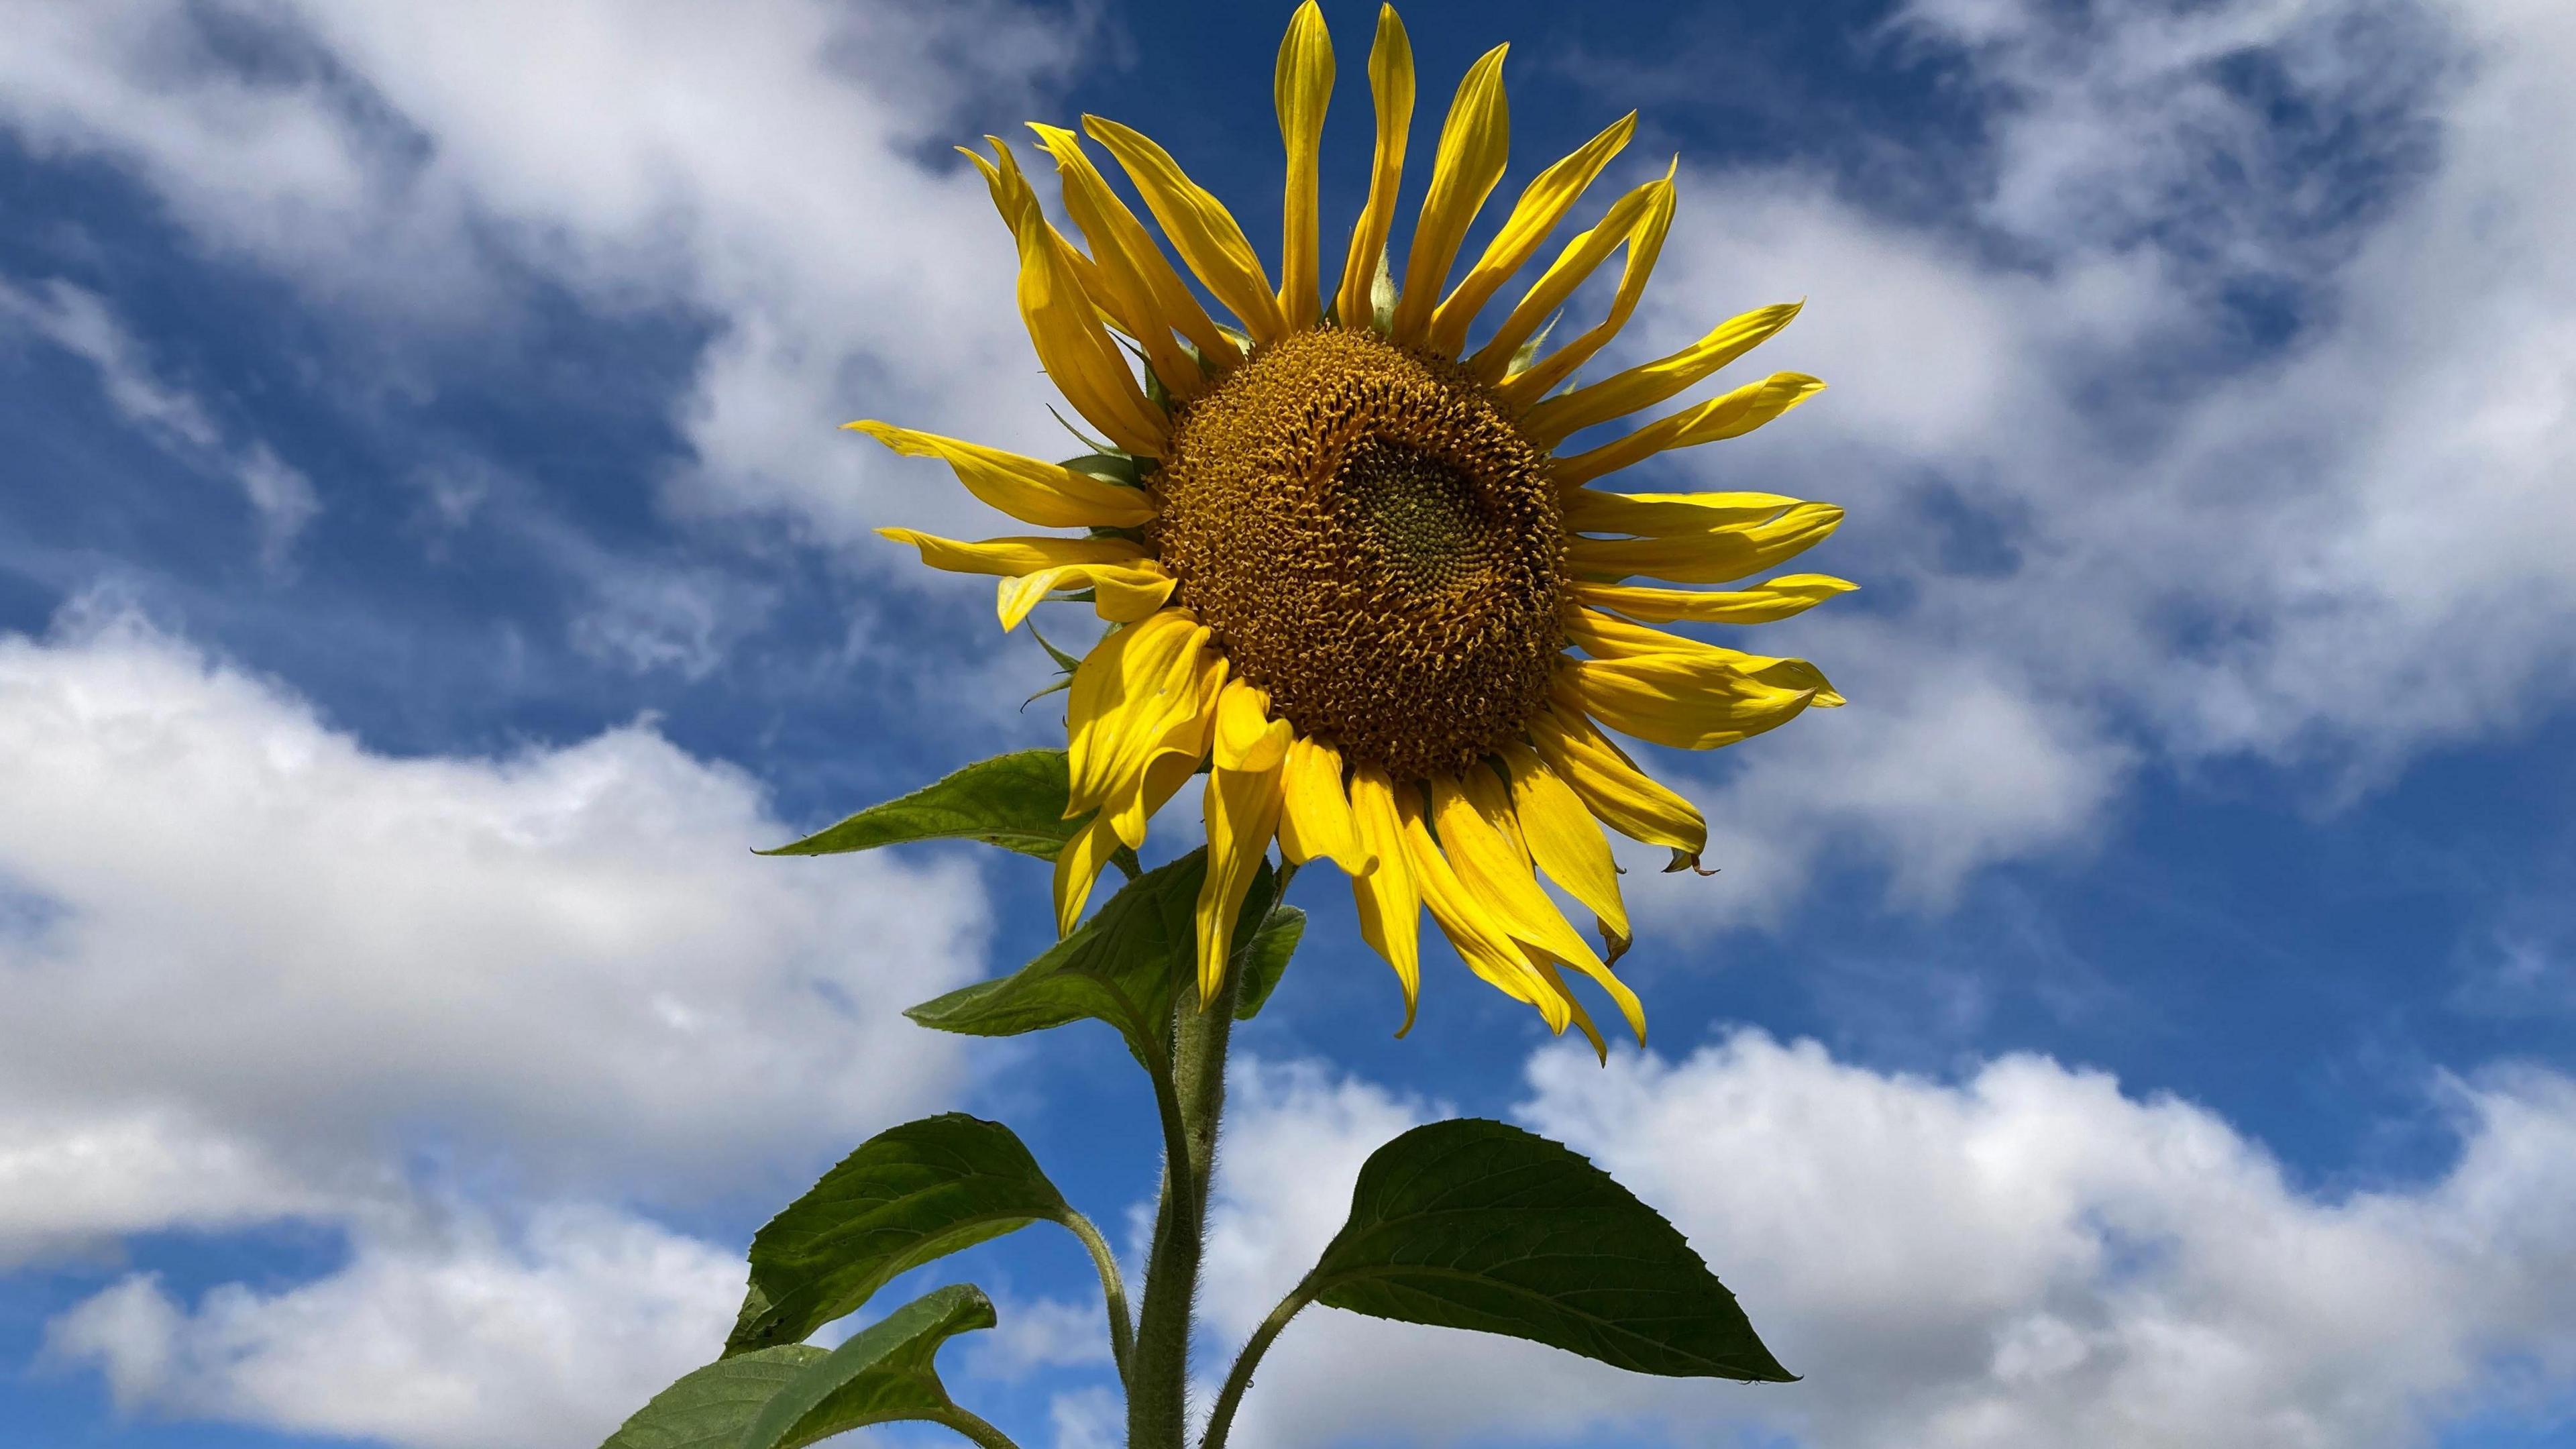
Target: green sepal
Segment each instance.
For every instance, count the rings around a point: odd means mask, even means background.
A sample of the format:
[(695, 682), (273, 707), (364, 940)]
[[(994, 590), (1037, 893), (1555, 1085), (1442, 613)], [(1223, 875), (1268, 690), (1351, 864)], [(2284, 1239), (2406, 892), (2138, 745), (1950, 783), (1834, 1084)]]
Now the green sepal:
[(951, 1421), (959, 1411), (935, 1372), (937, 1351), (956, 1334), (993, 1327), (997, 1320), (992, 1304), (980, 1288), (962, 1284), (940, 1288), (909, 1303), (810, 1364), (778, 1389), (759, 1409), (738, 1440), (739, 1449), (796, 1449), (853, 1429), (897, 1420)]
[(747, 1296), (724, 1351), (727, 1358), (804, 1340), (821, 1326), (858, 1309), (889, 1280), (914, 1267), (1000, 1236), (1042, 1219), (1068, 1223), (1073, 1212), (1015, 1133), (1000, 1123), (952, 1112), (898, 1126), (868, 1140), (823, 1176), (816, 1185), (760, 1229), (750, 1246)]
[[(1149, 1073), (1169, 1071), (1169, 1029), (1178, 990), (1196, 980), (1194, 907), (1205, 873), (1206, 851), (1203, 847), (1128, 882), (1106, 906), (1018, 972), (961, 988), (908, 1009), (906, 1015), (923, 1026), (967, 1035), (1012, 1036), (1095, 1018), (1114, 1026)], [(1237, 961), (1267, 915), (1277, 891), (1266, 860), (1248, 889), (1232, 943)]]
[(1379, 1148), (1361, 1169), (1350, 1216), (1300, 1290), (1311, 1300), (1376, 1317), (1500, 1334), (1542, 1342), (1634, 1372), (1775, 1382), (1794, 1381), (1763, 1344), (1735, 1299), (1667, 1220), (1593, 1164), (1564, 1146), (1498, 1121), (1461, 1118), (1412, 1129)]

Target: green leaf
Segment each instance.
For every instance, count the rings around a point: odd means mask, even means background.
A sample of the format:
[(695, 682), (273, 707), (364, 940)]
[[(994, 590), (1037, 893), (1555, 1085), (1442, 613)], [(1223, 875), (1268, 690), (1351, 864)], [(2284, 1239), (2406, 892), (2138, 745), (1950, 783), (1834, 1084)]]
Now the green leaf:
[(1019, 1229), (1038, 1219), (1068, 1221), (1072, 1211), (1017, 1136), (1002, 1124), (951, 1112), (899, 1126), (866, 1141), (757, 1233), (750, 1248), (750, 1280), (745, 1302), (726, 1348), (727, 1357), (803, 1340), (822, 1325), (856, 1310), (894, 1276), (929, 1261)]
[(961, 1332), (993, 1327), (997, 1318), (988, 1297), (973, 1285), (951, 1285), (914, 1300), (803, 1369), (763, 1404), (739, 1441), (740, 1449), (794, 1449), (849, 1430), (900, 1419), (949, 1421), (959, 1412), (935, 1373), (934, 1357), (946, 1340)]
[[(1151, 1072), (1168, 1067), (1168, 1032), (1177, 993), (1195, 978), (1194, 906), (1205, 874), (1204, 847), (1131, 881), (1093, 917), (1017, 973), (968, 986), (910, 1008), (905, 1014), (926, 1027), (968, 1035), (1009, 1037), (1087, 1019), (1103, 1020), (1122, 1032), (1132, 1053)], [(1267, 914), (1276, 888), (1266, 862), (1248, 891), (1233, 945), (1239, 953)]]
[(1638, 1373), (1780, 1382), (1794, 1380), (1763, 1345), (1734, 1298), (1665, 1219), (1580, 1155), (1554, 1142), (1499, 1122), (1463, 1118), (1415, 1128), (1378, 1149), (1361, 1170), (1350, 1217), (1301, 1290), (1315, 1301), (1376, 1317), (1508, 1335), (1546, 1343)]
[(601, 1449), (733, 1449), (762, 1407), (782, 1388), (809, 1367), (829, 1357), (825, 1349), (793, 1343), (731, 1358), (692, 1371), (658, 1394), (605, 1441)]
[(1302, 937), (1306, 922), (1306, 913), (1295, 907), (1283, 905), (1275, 906), (1261, 922), (1250, 939), (1237, 950), (1232, 969), (1242, 972), (1235, 1015), (1238, 1020), (1252, 1020), (1273, 993)]
[(1117, 453), (1097, 452), (1063, 460), (1059, 466), (1129, 487), (1142, 487), (1142, 477), (1137, 460), (1131, 456)]
[(862, 811), (814, 834), (761, 855), (823, 855), (923, 840), (971, 839), (1052, 861), (1087, 819), (1063, 820), (1069, 797), (1069, 772), (1066, 751), (1041, 749), (1002, 754), (966, 767), (921, 790)]

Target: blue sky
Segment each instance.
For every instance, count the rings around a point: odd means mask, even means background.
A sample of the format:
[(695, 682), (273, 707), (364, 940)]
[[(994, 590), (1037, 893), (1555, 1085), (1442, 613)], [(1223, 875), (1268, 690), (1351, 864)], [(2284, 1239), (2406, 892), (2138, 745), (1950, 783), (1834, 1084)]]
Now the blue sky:
[[(1433, 949), (1415, 1032), (1336, 890), (1300, 887), (1316, 923), (1277, 1004), (1245, 1032), (1208, 1294), (1212, 1352), (1229, 1349), (1333, 1230), (1367, 1150), (1439, 1112), (1511, 1116), (1605, 1162), (1688, 1231), (1804, 1383), (1781, 1389), (1627, 1379), (1553, 1352), (1314, 1313), (1281, 1339), (1238, 1429), (1243, 1444), (2544, 1445), (2576, 1433), (2576, 690), (2576, 264), (2564, 246), (2576, 30), (2560, 4), (2260, 0), (2100, 6), (1930, 0), (1906, 6), (1409, 6), (1427, 129), (1468, 61), (1511, 40), (1512, 186), (1634, 106), (1640, 132), (1604, 188), (1680, 163), (1681, 213), (1619, 360), (1648, 358), (1755, 304), (1808, 299), (1763, 358), (1834, 386), (1762, 434), (1657, 460), (1623, 487), (1770, 489), (1851, 510), (1812, 563), (1864, 589), (1765, 633), (1762, 648), (1816, 658), (1853, 702), (1716, 756), (1655, 759), (1710, 815), (1715, 878), (1629, 876), (1654, 1046), (1596, 1067)], [(1037, 647), (995, 634), (983, 584), (923, 574), (871, 527), (1007, 532), (931, 469), (834, 430), (867, 415), (1053, 454), (1062, 440), (1010, 298), (1011, 247), (952, 143), (1095, 110), (1155, 134), (1263, 240), (1277, 235), (1279, 150), (1266, 84), (1286, 6), (336, 5), (29, 6), (0, 47), (0, 1187), (0, 1445), (582, 1444), (722, 1340), (749, 1231), (857, 1139), (952, 1105), (1014, 1122), (1069, 1194), (1127, 1243), (1155, 1166), (1140, 1083), (1106, 1030), (1004, 1044), (931, 1038), (894, 1012), (1043, 947), (1045, 867), (962, 852), (764, 862), (745, 853), (989, 753), (1058, 736)], [(916, 1275), (991, 1289), (1004, 1325), (951, 1362), (956, 1388), (1027, 1445), (1101, 1445), (1114, 1416), (1081, 1254), (1035, 1230)], [(1364, 187), (1368, 6), (1326, 4), (1344, 79), (1325, 137), (1325, 232), (1343, 229)]]

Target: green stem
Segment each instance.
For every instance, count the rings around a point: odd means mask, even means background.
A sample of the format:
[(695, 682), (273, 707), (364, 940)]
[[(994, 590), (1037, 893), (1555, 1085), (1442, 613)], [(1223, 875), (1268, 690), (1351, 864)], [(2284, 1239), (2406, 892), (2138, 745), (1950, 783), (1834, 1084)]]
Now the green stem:
[(1113, 1252), (1095, 1225), (1079, 1211), (1071, 1211), (1064, 1222), (1089, 1251), (1101, 1280), (1112, 1343), (1114, 1362), (1123, 1383), (1126, 1379), (1133, 1354), (1134, 1333), (1122, 1277)]
[(984, 1449), (1020, 1449), (1016, 1444), (995, 1426), (968, 1410), (954, 1404), (932, 1420), (958, 1432)]
[(1237, 1406), (1251, 1383), (1255, 1371), (1266, 1350), (1293, 1317), (1310, 1301), (1311, 1285), (1303, 1282), (1280, 1302), (1246, 1342), (1229, 1373), (1211, 1414), (1200, 1449), (1224, 1449)]
[(1164, 1185), (1148, 1266), (1128, 1384), (1129, 1449), (1182, 1449), (1185, 1431), (1189, 1344), (1197, 1279), (1203, 1249), (1208, 1192), (1223, 1101), (1225, 1063), (1241, 971), (1230, 970), (1215, 1000), (1202, 1004), (1193, 988), (1176, 1007), (1173, 1031), (1173, 1069), (1168, 1091), (1158, 1082), (1158, 1104), (1164, 1107), (1166, 1154)]

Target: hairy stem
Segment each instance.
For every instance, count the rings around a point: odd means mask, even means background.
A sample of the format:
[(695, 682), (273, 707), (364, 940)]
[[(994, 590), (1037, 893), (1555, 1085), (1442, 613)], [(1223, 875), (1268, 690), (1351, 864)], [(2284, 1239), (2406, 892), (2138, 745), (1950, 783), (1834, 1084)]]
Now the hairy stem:
[(1224, 1449), (1234, 1414), (1266, 1350), (1293, 1317), (1310, 1301), (1310, 1284), (1303, 1282), (1280, 1302), (1246, 1342), (1231, 1369), (1211, 1413), (1200, 1449)]
[(995, 1426), (968, 1410), (953, 1404), (933, 1420), (958, 1432), (984, 1449), (1020, 1449), (1016, 1444)]
[(1092, 1257), (1101, 1281), (1112, 1344), (1114, 1363), (1123, 1383), (1127, 1377), (1133, 1353), (1134, 1332), (1122, 1276), (1114, 1254), (1095, 1224), (1087, 1216), (1073, 1210), (1063, 1222), (1081, 1241)]
[(1203, 1248), (1207, 1199), (1223, 1102), (1225, 1061), (1241, 972), (1230, 970), (1215, 1000), (1202, 1004), (1192, 989), (1177, 1006), (1173, 1028), (1173, 1069), (1167, 1094), (1158, 1082), (1158, 1098), (1165, 1098), (1166, 1163), (1162, 1196), (1147, 1271), (1128, 1386), (1129, 1449), (1182, 1449), (1185, 1433), (1188, 1354), (1197, 1279)]

